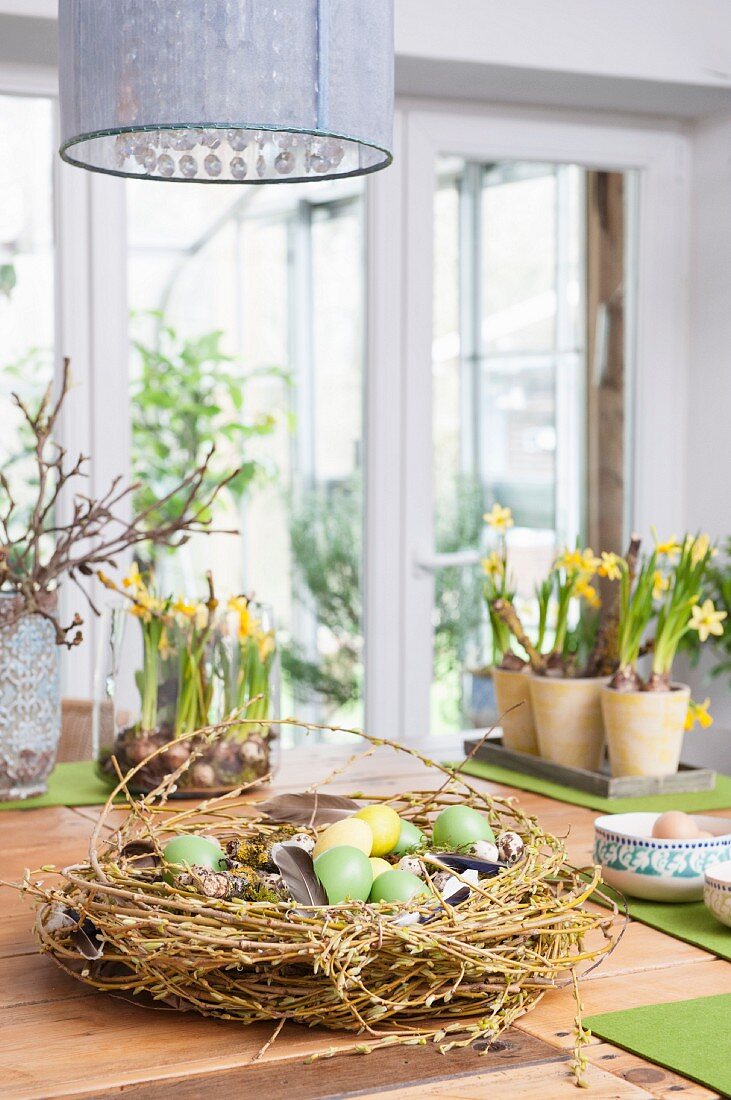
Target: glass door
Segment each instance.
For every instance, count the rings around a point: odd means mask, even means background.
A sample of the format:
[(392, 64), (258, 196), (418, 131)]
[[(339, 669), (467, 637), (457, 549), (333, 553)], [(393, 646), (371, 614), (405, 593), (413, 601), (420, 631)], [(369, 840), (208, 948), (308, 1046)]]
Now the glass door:
[[(586, 410), (586, 213), (587, 171), (576, 166), (518, 162), (486, 163), (441, 156), (438, 161), (434, 216), (434, 331), (432, 365), (433, 407), (432, 425), (435, 545), (434, 654), (430, 724), (433, 733), (450, 732), (487, 717), (490, 682), (474, 673), (485, 665), (489, 650), (480, 561), (486, 546), (483, 516), (496, 502), (512, 510), (511, 555), (529, 618), (532, 591), (550, 565), (559, 545), (570, 544), (585, 533), (587, 415)], [(458, 564), (443, 556), (464, 552)]]
[[(459, 134), (449, 134), (440, 150), (438, 134), (414, 129), (411, 141), (406, 219), (424, 211), (423, 185), (416, 171), (431, 159), (433, 236), (428, 248), (430, 339), (407, 321), (407, 342), (412, 341), (406, 391), (406, 521), (404, 722), (409, 738), (449, 735), (491, 723), (496, 717), (489, 670), (492, 648), (484, 594), (484, 563), (492, 538), (484, 517), (497, 505), (510, 509), (509, 553), (516, 582), (516, 607), (529, 634), (538, 628), (536, 589), (559, 552), (580, 540), (598, 550), (623, 550), (632, 513), (633, 471), (631, 440), (634, 348), (635, 246), (638, 171), (591, 168), (578, 159), (547, 160), (511, 153), (512, 135), (501, 143), (466, 126), (465, 152), (458, 156)], [(425, 320), (427, 289), (416, 286), (407, 310)], [(428, 252), (407, 231), (410, 271)], [(428, 354), (432, 363), (427, 387), (420, 361)], [(489, 156), (490, 145), (504, 144), (506, 156)], [(436, 129), (447, 132), (447, 115), (437, 116)], [(526, 126), (526, 147), (534, 138)]]

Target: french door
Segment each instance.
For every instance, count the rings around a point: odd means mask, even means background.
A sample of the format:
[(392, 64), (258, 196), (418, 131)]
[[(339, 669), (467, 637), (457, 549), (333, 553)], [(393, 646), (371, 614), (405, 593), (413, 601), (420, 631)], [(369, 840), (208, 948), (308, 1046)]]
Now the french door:
[[(686, 324), (684, 291), (688, 187), (686, 139), (677, 131), (534, 111), (424, 110), (417, 106), (400, 113), (395, 167), (372, 181), (369, 196), (369, 348), (367, 377), (366, 610), (366, 718), (372, 733), (416, 741), (468, 726), (471, 709), (469, 669), (488, 660), (479, 566), (485, 545), (481, 513), (496, 500), (513, 507), (512, 550), (530, 619), (530, 593), (560, 545), (591, 536), (606, 549), (632, 529), (675, 529), (683, 524), (683, 388)], [(674, 432), (677, 446), (661, 449), (656, 442)]]

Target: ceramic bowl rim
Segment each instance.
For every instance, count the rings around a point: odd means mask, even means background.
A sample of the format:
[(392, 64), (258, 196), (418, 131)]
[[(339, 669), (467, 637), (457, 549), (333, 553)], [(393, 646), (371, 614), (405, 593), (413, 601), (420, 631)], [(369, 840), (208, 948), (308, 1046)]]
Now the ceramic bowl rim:
[[(704, 869), (704, 884), (718, 890), (731, 893), (731, 860), (727, 860), (712, 864)], [(726, 877), (720, 877), (724, 871)]]
[(658, 849), (675, 848), (682, 850), (710, 847), (722, 844), (731, 844), (731, 819), (707, 817), (703, 815), (688, 815), (709, 825), (716, 823), (724, 823), (728, 827), (726, 832), (708, 838), (688, 839), (672, 838), (657, 838), (647, 835), (619, 832), (615, 824), (620, 818), (641, 816), (653, 820), (648, 821), (650, 829), (661, 812), (641, 811), (632, 811), (628, 813), (602, 815), (594, 820), (595, 834), (600, 834), (605, 838), (617, 843), (634, 845), (641, 848), (654, 848)]

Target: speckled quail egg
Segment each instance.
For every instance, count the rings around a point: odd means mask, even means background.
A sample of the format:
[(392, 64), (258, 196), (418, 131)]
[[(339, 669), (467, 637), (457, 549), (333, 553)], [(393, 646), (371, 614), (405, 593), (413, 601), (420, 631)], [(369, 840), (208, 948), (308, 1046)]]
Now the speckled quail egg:
[(397, 866), (399, 870), (410, 873), (420, 878), (424, 878), (425, 873), (422, 862), (417, 857), (406, 855), (400, 859)]
[(288, 843), (299, 847), (310, 854), (313, 852), (315, 845), (315, 838), (308, 833), (300, 832), (295, 834), (286, 841)]
[(501, 860), (509, 864), (513, 864), (524, 856), (525, 847), (524, 840), (516, 833), (509, 830), (498, 835), (496, 842)]
[(499, 851), (497, 845), (489, 841), (482, 840), (478, 840), (471, 846), (471, 853), (475, 855), (478, 859), (494, 862), (499, 861), (500, 857)]

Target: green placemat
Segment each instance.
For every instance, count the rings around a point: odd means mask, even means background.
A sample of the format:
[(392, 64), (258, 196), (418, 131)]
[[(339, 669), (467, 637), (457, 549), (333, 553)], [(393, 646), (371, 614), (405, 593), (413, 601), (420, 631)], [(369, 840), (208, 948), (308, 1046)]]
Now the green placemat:
[[(698, 947), (720, 957), (731, 961), (731, 929), (717, 921), (701, 901), (686, 903), (666, 903), (634, 898), (625, 895), (621, 897), (610, 887), (603, 883), (601, 889), (603, 894), (615, 899), (622, 911), (625, 905), (631, 918), (673, 937)], [(610, 903), (594, 895), (593, 900), (606, 906)]]
[(88, 761), (76, 763), (64, 763), (56, 765), (48, 780), (48, 789), (45, 794), (32, 798), (18, 801), (0, 802), (0, 810), (25, 810), (53, 806), (70, 806), (100, 805), (105, 803), (112, 789), (112, 784), (98, 775), (95, 762)]
[(609, 799), (571, 788), (553, 781), (526, 775), (498, 765), (471, 760), (460, 769), (465, 773), (495, 782), (540, 794), (557, 800), (609, 813), (640, 811), (660, 811), (675, 809), (696, 813), (706, 810), (731, 808), (731, 776), (717, 775), (715, 788), (710, 791), (690, 793), (666, 794), (634, 798)]
[(731, 993), (596, 1015), (583, 1020), (594, 1035), (705, 1086), (724, 1096), (731, 1096)]

